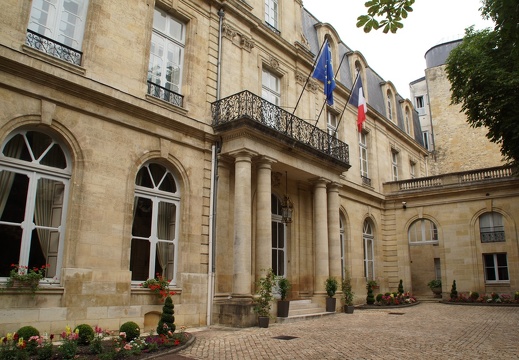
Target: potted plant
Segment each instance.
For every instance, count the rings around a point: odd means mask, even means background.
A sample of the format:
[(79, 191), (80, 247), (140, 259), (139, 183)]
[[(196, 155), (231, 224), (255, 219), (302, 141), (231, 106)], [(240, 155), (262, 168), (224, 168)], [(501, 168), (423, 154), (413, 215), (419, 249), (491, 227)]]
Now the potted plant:
[(374, 280), (369, 280), (367, 283), (367, 285), (370, 285), (372, 289), (378, 289), (379, 287), (378, 283)]
[(176, 294), (174, 291), (170, 291), (169, 288), (170, 280), (168, 280), (158, 273), (157, 272), (156, 278), (152, 278), (147, 280), (139, 285), (143, 288), (147, 288), (160, 297), (161, 301), (164, 301), (168, 296), (172, 296)]
[(429, 281), (427, 285), (431, 290), (434, 293), (435, 297), (441, 297), (442, 289), (442, 284), (441, 279), (436, 279)]
[(291, 285), (288, 279), (284, 277), (279, 276), (277, 279), (277, 286), (279, 290), (280, 298), (277, 303), (277, 317), (288, 317), (289, 309), (290, 302), (286, 299), (289, 288), (290, 289)]
[(344, 312), (350, 314), (354, 312), (354, 308), (353, 303), (354, 293), (352, 290), (351, 279), (348, 271), (346, 270), (344, 277), (341, 284), (342, 296), (343, 304), (344, 308)]
[(259, 327), (268, 327), (270, 315), (271, 305), (273, 299), (272, 290), (275, 284), (275, 276), (272, 269), (268, 269), (266, 275), (258, 280), (257, 285), (258, 289), (257, 292), (257, 296), (254, 300), (255, 304), (253, 309), (258, 315), (258, 321)]
[(325, 289), (328, 296), (326, 299), (326, 311), (329, 312), (335, 312), (336, 310), (336, 298), (333, 297), (335, 294), (338, 288), (338, 283), (335, 277), (328, 277), (325, 282)]
[(10, 272), (9, 277), (7, 280), (6, 287), (28, 288), (33, 294), (38, 290), (40, 281), (45, 278), (46, 269), (51, 266), (47, 264), (40, 267), (32, 267), (24, 266), (16, 264), (11, 265), (12, 268)]

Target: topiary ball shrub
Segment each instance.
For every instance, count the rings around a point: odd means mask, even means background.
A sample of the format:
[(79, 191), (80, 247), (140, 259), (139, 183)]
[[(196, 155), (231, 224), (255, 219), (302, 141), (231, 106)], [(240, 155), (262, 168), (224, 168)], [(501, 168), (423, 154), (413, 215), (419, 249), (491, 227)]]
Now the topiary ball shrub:
[(134, 322), (130, 321), (123, 324), (122, 324), (120, 328), (120, 332), (124, 332), (126, 335), (125, 339), (128, 343), (129, 342), (139, 337), (140, 335), (140, 331), (139, 326)]
[(29, 354), (33, 355), (36, 353), (38, 344), (36, 340), (29, 341), (29, 339), (33, 336), (39, 336), (40, 334), (38, 330), (35, 327), (31, 326), (24, 326), (19, 329), (16, 333), (19, 337), (19, 338), (23, 338), (26, 342), (26, 348)]
[(94, 331), (90, 325), (86, 324), (80, 324), (74, 329), (74, 333), (77, 329), (78, 331), (78, 344), (81, 345), (88, 345), (93, 340), (94, 336)]
[(165, 300), (161, 317), (157, 327), (157, 333), (160, 335), (164, 335), (168, 336), (174, 333), (176, 327), (174, 323), (175, 319), (174, 314), (174, 305), (171, 297), (169, 295)]
[(383, 294), (380, 293), (376, 295), (376, 302), (380, 302), (382, 300)]
[(18, 334), (19, 338), (23, 338), (24, 340), (28, 341), (30, 337), (35, 336), (39, 336), (40, 334), (39, 332), (35, 327), (31, 326), (22, 326), (16, 333)]

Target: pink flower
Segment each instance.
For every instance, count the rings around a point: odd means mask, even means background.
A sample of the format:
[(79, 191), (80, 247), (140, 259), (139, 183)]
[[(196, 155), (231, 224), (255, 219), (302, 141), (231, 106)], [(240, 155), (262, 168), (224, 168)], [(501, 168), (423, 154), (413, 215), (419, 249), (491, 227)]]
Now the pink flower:
[(127, 350), (131, 350), (132, 348), (131, 344), (128, 343), (124, 345), (124, 349)]
[(126, 339), (126, 333), (124, 332), (120, 332), (119, 336), (124, 339), (125, 337)]

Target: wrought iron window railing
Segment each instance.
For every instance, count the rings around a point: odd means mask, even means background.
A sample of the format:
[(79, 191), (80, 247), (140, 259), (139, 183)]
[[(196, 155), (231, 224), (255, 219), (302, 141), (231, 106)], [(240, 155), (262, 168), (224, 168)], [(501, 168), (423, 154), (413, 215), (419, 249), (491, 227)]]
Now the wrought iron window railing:
[(361, 176), (363, 186), (364, 185), (372, 187), (371, 186), (371, 180), (370, 178), (365, 176)]
[(221, 125), (242, 119), (249, 119), (261, 124), (291, 139), (295, 140), (300, 144), (311, 148), (336, 160), (349, 168), (349, 149), (347, 144), (330, 135), (326, 132), (303, 120), (275, 105), (248, 91), (243, 91), (220, 100), (213, 103), (212, 108), (213, 126), (217, 127)]
[(38, 50), (48, 54), (75, 65), (81, 65), (82, 53), (81, 51), (72, 48), (28, 29), (26, 37), (26, 44), (31, 47)]
[(160, 99), (170, 103), (176, 106), (181, 107), (183, 106), (183, 95), (176, 93), (150, 81), (148, 81), (148, 94), (152, 96)]
[(503, 231), (495, 230), (481, 229), (480, 234), (482, 244), (483, 243), (504, 242), (506, 241), (505, 236), (505, 232)]

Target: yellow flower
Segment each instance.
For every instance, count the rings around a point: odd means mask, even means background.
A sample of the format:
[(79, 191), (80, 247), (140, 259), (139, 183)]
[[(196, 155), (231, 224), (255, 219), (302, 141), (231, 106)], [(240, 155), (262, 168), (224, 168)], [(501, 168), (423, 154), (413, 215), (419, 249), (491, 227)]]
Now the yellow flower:
[(8, 333), (7, 336), (6, 335), (8, 341), (12, 341), (13, 339), (13, 333)]
[(25, 345), (24, 344), (24, 342), (23, 338), (20, 337), (18, 341), (18, 345), (21, 346)]
[(67, 325), (65, 329), (65, 330), (67, 336), (71, 335), (72, 332), (71, 327)]

